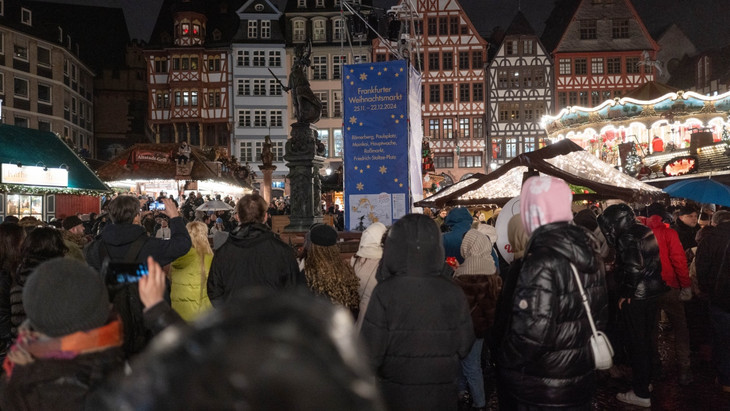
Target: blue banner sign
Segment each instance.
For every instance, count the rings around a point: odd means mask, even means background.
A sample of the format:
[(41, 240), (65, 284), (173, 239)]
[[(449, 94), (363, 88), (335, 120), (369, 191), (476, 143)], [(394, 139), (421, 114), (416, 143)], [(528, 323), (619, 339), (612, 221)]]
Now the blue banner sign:
[(344, 182), (345, 226), (347, 230), (361, 230), (374, 222), (380, 222), (387, 225), (409, 212), (410, 205), (408, 173), (408, 68), (404, 59), (395, 61), (345, 65), (343, 83), (344, 119)]

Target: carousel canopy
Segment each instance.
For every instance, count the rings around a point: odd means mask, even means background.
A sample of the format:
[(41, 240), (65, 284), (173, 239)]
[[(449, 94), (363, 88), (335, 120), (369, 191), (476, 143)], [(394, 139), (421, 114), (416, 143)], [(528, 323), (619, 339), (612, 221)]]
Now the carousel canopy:
[(584, 198), (601, 199), (619, 199), (627, 201), (650, 202), (665, 195), (660, 189), (650, 186), (623, 173), (587, 152), (569, 140), (563, 140), (533, 152), (521, 154), (490, 174), (475, 174), (469, 178), (447, 187), (414, 205), (418, 207), (435, 207), (440, 208), (446, 206), (495, 204), (502, 205), (520, 193), (525, 173), (540, 173), (561, 178), (570, 184), (582, 186), (594, 192), (590, 194), (575, 193), (574, 200), (580, 200)]
[[(89, 167), (77, 156), (75, 152), (53, 133), (27, 128), (2, 124), (0, 128), (0, 163), (20, 164), (33, 167), (38, 166), (51, 169), (64, 168), (68, 170), (68, 187), (44, 187), (42, 191), (50, 193), (58, 193), (97, 192), (101, 193), (112, 191), (109, 187), (100, 180)], [(13, 188), (4, 183), (1, 190), (8, 191)], [(30, 182), (26, 185), (35, 185)], [(39, 186), (44, 184), (39, 182)]]
[[(164, 144), (137, 144), (130, 147), (103, 165), (97, 170), (97, 174), (105, 181), (136, 180), (174, 180), (178, 178), (176, 158), (179, 144), (172, 143)], [(190, 176), (184, 179), (197, 181), (212, 180), (247, 187), (244, 182), (225, 175), (219, 176), (217, 171), (209, 166), (205, 153), (199, 148), (191, 146), (190, 160), (192, 164)]]

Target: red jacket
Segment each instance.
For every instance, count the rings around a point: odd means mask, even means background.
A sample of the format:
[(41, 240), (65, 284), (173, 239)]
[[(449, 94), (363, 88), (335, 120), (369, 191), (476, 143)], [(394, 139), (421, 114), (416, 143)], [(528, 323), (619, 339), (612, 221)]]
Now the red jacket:
[(673, 288), (683, 288), (690, 287), (691, 284), (689, 276), (685, 253), (676, 231), (666, 226), (662, 221), (662, 216), (655, 215), (648, 218), (646, 224), (653, 232), (655, 236), (659, 247), (662, 270), (662, 278), (666, 284)]

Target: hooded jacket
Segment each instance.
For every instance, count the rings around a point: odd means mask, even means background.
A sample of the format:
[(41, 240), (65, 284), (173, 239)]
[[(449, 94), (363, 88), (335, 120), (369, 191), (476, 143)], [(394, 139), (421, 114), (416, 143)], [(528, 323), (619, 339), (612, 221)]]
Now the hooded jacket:
[(281, 289), (293, 287), (298, 284), (304, 284), (295, 256), (294, 250), (284, 242), (264, 224), (256, 223), (240, 224), (228, 237), (226, 241), (215, 253), (210, 268), (207, 284), (207, 292), (213, 307), (219, 307), (227, 301), (237, 292), (245, 288), (255, 286), (263, 286), (275, 289)]
[(616, 252), (616, 262), (615, 277), (619, 288), (618, 292), (620, 298), (631, 298), (641, 300), (656, 297), (667, 291), (666, 285), (662, 279), (661, 270), (660, 253), (656, 238), (650, 228), (637, 223), (632, 209), (627, 204), (617, 204), (607, 208), (598, 218), (598, 223), (608, 243), (614, 247)]
[(455, 271), (454, 278), (464, 291), (468, 301), (475, 334), (476, 338), (484, 338), (488, 330), (494, 323), (497, 301), (502, 285), (502, 279), (496, 273), (496, 267), (491, 256), (492, 245), (487, 236), (475, 229), (471, 229), (465, 234), (461, 247), (461, 253), (465, 260)]
[(359, 285), (358, 290), (360, 303), (359, 304), (359, 313), (355, 325), (358, 331), (361, 329), (364, 316), (368, 306), (372, 292), (377, 283), (376, 275), (382, 256), (383, 249), (381, 243), (383, 235), (387, 228), (381, 223), (377, 222), (370, 225), (363, 233), (360, 240), (358, 251), (355, 256), (351, 257), (350, 263), (359, 280)]
[(385, 243), (381, 267), (378, 273), (378, 283), (373, 292), (362, 326), (361, 335), (369, 350), (372, 366), (379, 380), (386, 403), (390, 410), (457, 410), (457, 388), (455, 382), (460, 372), (460, 360), (469, 352), (474, 341), (472, 323), (466, 298), (460, 287), (444, 274), (444, 252), (438, 227), (429, 217), (419, 214), (409, 214), (400, 219), (393, 225)]
[(443, 223), (451, 230), (443, 234), (443, 245), (445, 253), (445, 257), (455, 257), (459, 263), (463, 263), (464, 260), (460, 252), (461, 241), (466, 232), (472, 227), (473, 219), (467, 208), (459, 207), (451, 210)]
[(686, 288), (691, 286), (686, 256), (678, 235), (676, 231), (666, 226), (659, 215), (652, 215), (647, 220), (647, 225), (652, 231), (656, 238), (660, 253), (661, 267), (662, 278), (666, 284), (673, 288)]
[(594, 361), (589, 341), (592, 332), (571, 267), (571, 262), (576, 266), (588, 298), (596, 325), (600, 329), (604, 329), (608, 318), (607, 294), (603, 264), (598, 255), (594, 237), (585, 229), (562, 221), (541, 226), (535, 230), (528, 245), (513, 296), (504, 296), (511, 301), (510, 319), (504, 335), (496, 337), (501, 341), (497, 359), (499, 378), (506, 391), (521, 402), (541, 406), (575, 406), (589, 403), (595, 389)]
[(730, 312), (730, 273), (730, 256), (728, 252), (730, 241), (730, 222), (723, 222), (707, 231), (700, 241), (696, 252), (695, 263), (698, 281), (700, 290), (709, 295), (712, 304)]

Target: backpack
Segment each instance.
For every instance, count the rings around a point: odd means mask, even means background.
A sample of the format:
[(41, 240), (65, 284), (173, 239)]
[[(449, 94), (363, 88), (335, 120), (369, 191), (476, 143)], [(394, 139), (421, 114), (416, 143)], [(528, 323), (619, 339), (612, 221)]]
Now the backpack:
[(129, 356), (141, 352), (152, 337), (152, 332), (144, 325), (143, 312), (144, 307), (139, 296), (138, 283), (122, 284), (114, 284), (109, 282), (106, 274), (109, 263), (135, 263), (141, 250), (149, 238), (145, 235), (141, 235), (131, 244), (123, 260), (111, 261), (106, 244), (100, 240), (99, 251), (102, 263), (101, 275), (109, 293), (109, 298), (116, 312), (122, 321), (124, 342), (123, 347), (125, 354)]

